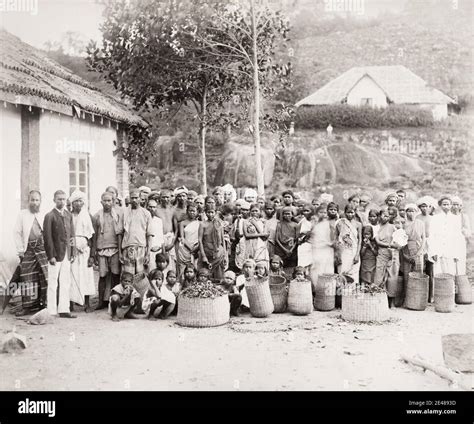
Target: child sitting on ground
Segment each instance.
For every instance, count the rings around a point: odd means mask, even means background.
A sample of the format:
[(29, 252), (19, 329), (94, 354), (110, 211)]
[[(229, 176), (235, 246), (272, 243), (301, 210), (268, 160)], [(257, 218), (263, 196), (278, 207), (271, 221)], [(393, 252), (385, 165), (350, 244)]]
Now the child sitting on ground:
[(134, 313), (137, 299), (140, 299), (140, 295), (133, 287), (133, 274), (124, 271), (121, 276), (120, 283), (113, 288), (111, 292), (111, 296), (109, 300), (109, 312), (113, 321), (117, 322), (125, 318), (138, 318)]
[(236, 286), (236, 277), (233, 271), (229, 270), (225, 272), (224, 277), (220, 285), (223, 289), (227, 291), (229, 299), (230, 305), (230, 312), (231, 316), (240, 316), (238, 311), (241, 305), (242, 297), (239, 293), (239, 291)]
[(176, 306), (176, 296), (169, 290), (166, 287), (163, 283), (163, 273), (157, 269), (155, 269), (149, 273), (150, 288), (147, 293), (143, 302), (143, 308), (148, 314), (148, 319), (153, 320), (157, 318), (164, 319), (169, 316)]
[(198, 270), (197, 277), (197, 282), (200, 283), (211, 282), (210, 276), (211, 278), (211, 273), (209, 269), (205, 268), (201, 268)]
[(176, 305), (174, 309), (171, 313), (171, 315), (176, 315), (177, 311), (178, 303), (178, 297), (181, 290), (181, 284), (178, 283), (177, 280), (176, 272), (173, 270), (169, 270), (167, 274), (166, 275), (166, 290), (167, 290), (172, 293), (175, 297), (175, 305)]

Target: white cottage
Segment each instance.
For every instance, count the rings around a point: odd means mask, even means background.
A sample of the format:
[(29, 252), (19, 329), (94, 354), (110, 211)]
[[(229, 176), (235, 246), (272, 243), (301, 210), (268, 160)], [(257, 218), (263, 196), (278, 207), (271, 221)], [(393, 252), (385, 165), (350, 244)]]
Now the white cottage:
[(354, 67), (328, 83), (309, 96), (296, 103), (296, 106), (308, 106), (338, 104), (343, 103), (356, 106), (386, 107), (390, 104), (399, 104), (412, 105), (431, 110), (434, 119), (438, 120), (448, 117), (448, 105), (456, 101), (440, 91), (430, 86), (421, 78), (405, 67), (400, 65), (394, 66), (378, 66)]
[(128, 167), (120, 152), (116, 153), (117, 148), (126, 140), (127, 129), (131, 125), (147, 126), (146, 122), (132, 113), (122, 104), (47, 57), (39, 50), (32, 47), (6, 31), (0, 29), (0, 260), (3, 268), (11, 269), (16, 260), (12, 231), (18, 211), (27, 206), (28, 191), (39, 188), (43, 196), (42, 211), (49, 211), (53, 206), (53, 193), (60, 188), (68, 193), (78, 188), (86, 193), (90, 212), (94, 213), (100, 208), (100, 195), (108, 185), (117, 186), (122, 197), (128, 194)]

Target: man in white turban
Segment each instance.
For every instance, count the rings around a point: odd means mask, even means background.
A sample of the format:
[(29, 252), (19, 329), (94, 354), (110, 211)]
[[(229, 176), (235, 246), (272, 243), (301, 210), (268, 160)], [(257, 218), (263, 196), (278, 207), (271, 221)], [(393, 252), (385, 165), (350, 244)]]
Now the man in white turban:
[(251, 204), (256, 202), (258, 194), (257, 193), (254, 189), (247, 188), (244, 194), (244, 200), (249, 203)]
[(95, 295), (95, 288), (93, 271), (93, 267), (94, 260), (91, 254), (92, 238), (94, 231), (91, 217), (85, 206), (86, 194), (79, 190), (75, 190), (71, 195), (69, 199), (71, 204), (74, 229), (75, 247), (76, 250), (75, 261), (71, 263), (70, 300), (74, 303), (85, 306), (85, 312), (91, 312), (90, 303), (90, 296)]
[(225, 184), (222, 188), (222, 189), (224, 193), (224, 203), (231, 203), (235, 202), (237, 197), (236, 192), (232, 185), (230, 184)]

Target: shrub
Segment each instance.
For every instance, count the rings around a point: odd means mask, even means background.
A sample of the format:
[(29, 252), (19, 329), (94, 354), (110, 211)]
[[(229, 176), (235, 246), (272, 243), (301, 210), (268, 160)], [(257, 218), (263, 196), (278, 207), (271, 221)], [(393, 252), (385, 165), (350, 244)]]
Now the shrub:
[(383, 128), (406, 127), (433, 126), (434, 120), (431, 111), (412, 106), (398, 105), (392, 105), (385, 108), (373, 108), (369, 106), (353, 106), (345, 104), (338, 104), (336, 105), (314, 106), (301, 106), (297, 109), (295, 119), (295, 127), (299, 129), (324, 129), (330, 124), (335, 128)]

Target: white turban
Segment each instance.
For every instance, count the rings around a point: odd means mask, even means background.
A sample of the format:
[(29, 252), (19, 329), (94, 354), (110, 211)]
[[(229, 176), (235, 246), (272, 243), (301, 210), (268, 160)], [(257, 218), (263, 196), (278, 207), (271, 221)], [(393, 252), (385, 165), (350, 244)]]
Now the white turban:
[(86, 198), (86, 194), (83, 192), (77, 189), (71, 194), (69, 200), (71, 204), (75, 201), (79, 200), (83, 200), (85, 203)]
[(437, 206), (437, 200), (430, 196), (424, 196), (417, 200), (417, 205), (420, 206), (421, 204), (425, 204), (434, 208), (438, 207)]
[(151, 188), (150, 188), (146, 186), (141, 186), (138, 190), (141, 192), (147, 192), (145, 193), (150, 194), (152, 192)]
[(247, 189), (246, 190), (244, 194), (244, 198), (251, 197), (257, 198), (258, 194), (257, 193), (254, 189), (249, 189), (251, 188)]
[(231, 184), (225, 184), (222, 188), (222, 189), (224, 192), (225, 193), (231, 193), (231, 198), (230, 200), (231, 202), (235, 202), (236, 198), (237, 198), (236, 191)]
[(458, 196), (453, 196), (451, 199), (453, 203), (457, 202), (460, 206), (464, 205), (462, 203), (462, 199)]
[(174, 191), (174, 195), (177, 196), (178, 196), (178, 195), (183, 193), (188, 194), (188, 189), (184, 186), (183, 186), (176, 188)]

